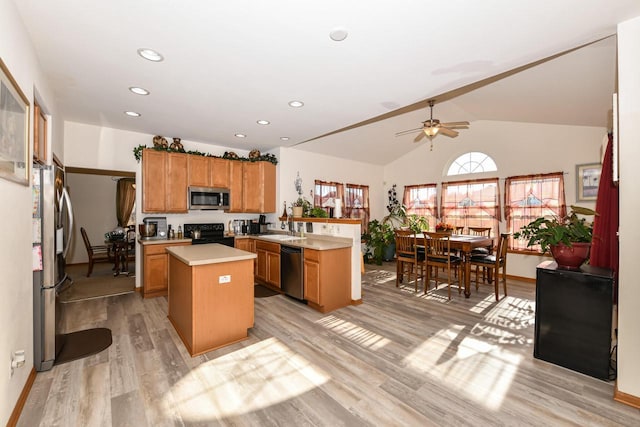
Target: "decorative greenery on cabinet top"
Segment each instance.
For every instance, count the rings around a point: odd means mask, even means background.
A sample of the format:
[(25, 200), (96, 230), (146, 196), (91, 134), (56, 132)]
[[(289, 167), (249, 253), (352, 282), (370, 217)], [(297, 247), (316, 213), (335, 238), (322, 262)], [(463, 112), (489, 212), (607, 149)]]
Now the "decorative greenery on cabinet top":
[[(239, 157), (236, 153), (228, 151), (221, 156), (218, 156), (198, 151), (189, 151), (182, 149), (173, 149), (169, 147), (157, 146), (148, 147), (142, 144), (133, 149), (135, 159), (139, 162), (142, 157), (142, 153), (144, 149), (153, 149), (157, 151), (163, 151), (175, 153), (180, 153), (204, 156), (209, 157), (223, 158), (225, 159), (251, 162), (262, 161), (267, 161), (277, 166), (278, 161), (275, 155), (269, 153), (265, 154), (261, 154), (248, 157)], [(251, 154), (254, 153), (258, 150), (252, 150)]]

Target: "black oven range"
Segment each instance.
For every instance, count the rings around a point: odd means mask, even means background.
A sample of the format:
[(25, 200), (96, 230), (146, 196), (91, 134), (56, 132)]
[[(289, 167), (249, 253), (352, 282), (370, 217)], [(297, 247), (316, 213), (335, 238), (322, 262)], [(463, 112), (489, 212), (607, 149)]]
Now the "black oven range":
[[(193, 223), (191, 224), (184, 224), (184, 233), (186, 238), (191, 237), (193, 245), (200, 244), (217, 243), (232, 247), (234, 247), (234, 237), (224, 237), (224, 223)], [(196, 239), (193, 236), (195, 231), (200, 231), (200, 237)]]

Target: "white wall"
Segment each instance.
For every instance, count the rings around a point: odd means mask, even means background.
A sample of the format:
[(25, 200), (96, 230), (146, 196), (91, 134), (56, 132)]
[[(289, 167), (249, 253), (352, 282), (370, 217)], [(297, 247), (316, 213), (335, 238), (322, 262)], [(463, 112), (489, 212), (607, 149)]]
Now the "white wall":
[(619, 330), (618, 349), (618, 372), (617, 387), (620, 392), (635, 396), (637, 403), (640, 398), (640, 337), (638, 330), (640, 323), (640, 285), (638, 277), (637, 259), (638, 245), (640, 241), (640, 228), (638, 220), (640, 209), (640, 193), (637, 188), (640, 181), (640, 168), (635, 164), (640, 158), (640, 76), (640, 17), (618, 25), (618, 73), (619, 95), (619, 115), (620, 195), (620, 206), (619, 247), (620, 251), (619, 268), (619, 296), (618, 319)]
[(67, 264), (88, 263), (88, 257), (80, 231), (80, 227), (84, 227), (92, 245), (104, 245), (104, 234), (117, 227), (116, 202), (117, 181), (112, 180), (112, 176), (71, 173), (67, 173), (66, 180), (74, 210), (74, 227), (72, 243), (67, 258)]
[[(600, 162), (602, 140), (606, 133), (605, 128), (491, 121), (475, 121), (454, 140), (440, 135), (434, 139), (433, 151), (430, 151), (428, 143), (423, 143), (414, 150), (401, 158), (385, 166), (384, 171), (384, 180), (387, 188), (396, 183), (401, 197), (404, 185), (441, 182), (480, 177), (499, 177), (502, 202), (504, 193), (504, 178), (515, 175), (563, 171), (567, 173), (564, 178), (567, 205), (575, 204), (576, 193), (575, 168), (577, 164)], [(498, 172), (475, 175), (446, 176), (449, 165), (460, 155), (470, 151), (478, 151), (486, 153), (494, 159), (498, 168)], [(535, 267), (543, 258), (536, 256), (509, 254), (508, 274), (524, 277), (535, 278)], [(580, 202), (580, 206), (595, 207), (594, 202)], [(500, 225), (501, 231), (506, 231), (506, 224), (503, 220)]]
[[(32, 195), (30, 187), (0, 179), (0, 193), (4, 202), (0, 204), (0, 216), (4, 225), (0, 242), (0, 269), (2, 276), (0, 283), (0, 324), (5, 325), (0, 331), (0, 358), (2, 367), (0, 371), (0, 425), (6, 424), (30, 373), (33, 368), (33, 302), (31, 252), (32, 248), (31, 235)], [(61, 136), (62, 127), (56, 113), (55, 99), (39, 66), (33, 46), (12, 1), (0, 0), (0, 56), (32, 106), (35, 90), (39, 99), (50, 116), (52, 134), (50, 139), (53, 149), (59, 157), (63, 157)], [(26, 362), (23, 367), (15, 370), (12, 377), (9, 368), (9, 357), (11, 352), (23, 348), (26, 352)], [(31, 153), (32, 139), (28, 146)], [(34, 137), (31, 130), (30, 138)], [(32, 116), (29, 123), (33, 123)]]

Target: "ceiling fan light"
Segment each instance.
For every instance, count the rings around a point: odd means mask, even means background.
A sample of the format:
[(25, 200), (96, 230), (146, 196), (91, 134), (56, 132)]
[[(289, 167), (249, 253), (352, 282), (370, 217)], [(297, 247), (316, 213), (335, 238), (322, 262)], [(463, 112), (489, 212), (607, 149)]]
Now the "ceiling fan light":
[(435, 136), (438, 132), (438, 128), (436, 127), (427, 127), (429, 128), (425, 128), (424, 131), (425, 135), (426, 135), (431, 138)]

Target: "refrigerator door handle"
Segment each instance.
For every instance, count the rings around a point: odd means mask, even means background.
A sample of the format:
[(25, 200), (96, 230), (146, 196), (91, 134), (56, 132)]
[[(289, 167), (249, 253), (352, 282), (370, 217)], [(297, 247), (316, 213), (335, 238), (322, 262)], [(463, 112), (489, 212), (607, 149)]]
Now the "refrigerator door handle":
[(62, 193), (60, 197), (60, 217), (62, 220), (63, 205), (65, 206), (69, 220), (69, 229), (67, 235), (67, 240), (64, 247), (63, 252), (63, 257), (66, 259), (67, 254), (70, 247), (74, 222), (73, 211), (71, 203), (69, 194), (66, 188), (62, 188)]

